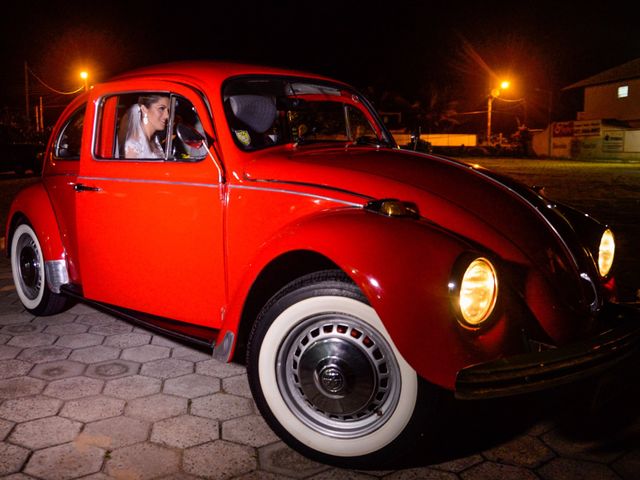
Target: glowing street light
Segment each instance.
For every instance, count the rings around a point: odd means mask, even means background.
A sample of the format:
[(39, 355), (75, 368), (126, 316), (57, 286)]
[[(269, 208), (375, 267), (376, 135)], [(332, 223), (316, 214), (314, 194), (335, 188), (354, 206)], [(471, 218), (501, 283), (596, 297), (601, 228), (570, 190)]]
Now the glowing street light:
[(88, 91), (88, 77), (89, 75), (87, 71), (81, 71), (80, 74), (81, 79), (84, 81), (84, 87), (85, 91)]
[(488, 98), (487, 117), (487, 144), (490, 145), (492, 144), (491, 137), (491, 126), (492, 108), (493, 100), (499, 96), (502, 90), (508, 89), (510, 85), (510, 81), (501, 81), (500, 87), (492, 89), (490, 93)]

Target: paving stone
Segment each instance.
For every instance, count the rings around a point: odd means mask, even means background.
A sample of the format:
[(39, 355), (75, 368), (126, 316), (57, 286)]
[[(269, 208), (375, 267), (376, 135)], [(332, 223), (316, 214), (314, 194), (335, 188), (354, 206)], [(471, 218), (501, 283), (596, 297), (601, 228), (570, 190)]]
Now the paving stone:
[(104, 388), (104, 394), (114, 396), (118, 398), (131, 399), (147, 396), (160, 392), (162, 382), (158, 379), (137, 375), (130, 376), (108, 381)]
[(65, 359), (68, 358), (72, 350), (68, 348), (54, 345), (52, 346), (37, 347), (24, 350), (18, 356), (19, 359), (34, 363), (41, 363)]
[(61, 400), (56, 399), (43, 396), (33, 396), (31, 397), (7, 400), (0, 405), (0, 418), (17, 422), (22, 422), (36, 419), (54, 415), (58, 412), (62, 404)]
[(134, 361), (142, 363), (170, 357), (170, 348), (153, 345), (143, 345), (141, 346), (124, 349), (121, 355), (122, 359)]
[(45, 327), (41, 325), (35, 324), (31, 322), (29, 323), (22, 323), (5, 326), (0, 329), (0, 332), (12, 335), (12, 336), (32, 334), (41, 332)]
[[(274, 474), (263, 470), (256, 470), (234, 478), (233, 480), (289, 480), (294, 477), (285, 476), (287, 477), (278, 474)], [(374, 479), (372, 477), (368, 477), (368, 480)]]
[(52, 345), (56, 341), (58, 337), (54, 335), (42, 333), (37, 333), (33, 334), (28, 334), (15, 336), (6, 344), (23, 348), (30, 348), (34, 347)]
[(7, 420), (1, 419), (0, 420), (0, 442), (4, 441), (4, 440), (14, 426), (14, 423)]
[(0, 379), (6, 379), (25, 375), (32, 369), (32, 364), (20, 360), (13, 359), (9, 360), (0, 360)]
[(186, 448), (202, 444), (219, 439), (219, 429), (218, 422), (214, 420), (201, 418), (188, 415), (183, 415), (156, 422), (153, 426), (151, 436), (151, 441), (173, 447), (182, 448)]
[(205, 361), (211, 358), (211, 352), (207, 352), (199, 350), (194, 348), (188, 347), (177, 347), (173, 348), (171, 357), (196, 362)]
[[(537, 470), (543, 479), (548, 480), (571, 480), (575, 479), (586, 480), (619, 480), (619, 476), (615, 472), (605, 465), (586, 461), (582, 461), (566, 458), (557, 458)], [(637, 478), (637, 471), (636, 476), (631, 478)]]
[(234, 363), (223, 362), (213, 359), (209, 359), (197, 363), (196, 368), (196, 373), (213, 376), (219, 378), (224, 378), (241, 375), (247, 372), (244, 366)]
[(441, 463), (432, 466), (435, 468), (456, 473), (467, 469), (484, 461), (484, 459), (481, 455), (476, 454), (465, 457), (459, 458)]
[(68, 400), (92, 396), (99, 394), (104, 386), (104, 382), (97, 379), (86, 377), (74, 377), (52, 382), (46, 387), (43, 393), (49, 396), (59, 398), (64, 400)]
[(35, 366), (30, 372), (30, 376), (50, 381), (77, 376), (83, 373), (87, 365), (69, 360), (59, 360), (57, 361), (41, 363)]
[(110, 360), (114, 360), (119, 357), (121, 352), (119, 348), (100, 345), (88, 347), (74, 350), (69, 357), (69, 359), (89, 364), (105, 362)]
[[(68, 312), (63, 312), (53, 316), (39, 317), (35, 317), (31, 322), (38, 325), (47, 326), (61, 326), (73, 324), (76, 318), (76, 315), (67, 311)], [(53, 333), (52, 331), (47, 333)]]
[(107, 336), (120, 335), (130, 333), (134, 330), (132, 326), (122, 322), (116, 322), (110, 321), (107, 323), (91, 326), (88, 333), (100, 334), (99, 335)]
[(222, 425), (222, 439), (256, 447), (261, 447), (275, 442), (279, 440), (276, 434), (272, 431), (263, 418), (259, 415), (250, 415), (243, 417), (226, 421)]
[(150, 429), (150, 423), (140, 420), (123, 416), (118, 416), (86, 424), (83, 434), (95, 437), (108, 438), (110, 442), (106, 446), (110, 449), (115, 449), (147, 440)]
[(145, 480), (178, 473), (180, 466), (180, 456), (178, 452), (149, 442), (144, 442), (136, 445), (111, 452), (110, 457), (106, 462), (106, 466), (105, 470), (108, 475), (118, 479), (128, 479)]
[(0, 345), (0, 360), (14, 359), (22, 350), (22, 348), (13, 346), (6, 345), (2, 344), (4, 345)]
[(219, 440), (213, 442), (190, 448), (184, 451), (183, 456), (183, 468), (187, 473), (208, 478), (213, 478), (224, 480), (247, 473), (253, 470), (257, 467), (256, 451), (253, 448)]
[(65, 335), (61, 337), (57, 340), (56, 345), (72, 348), (72, 349), (79, 348), (88, 347), (101, 344), (105, 338), (104, 336), (88, 333), (79, 333), (81, 334)]
[(1, 345), (7, 342), (11, 337), (11, 336), (3, 334), (0, 334), (0, 345)]
[(95, 309), (89, 305), (84, 303), (78, 303), (71, 307), (68, 311), (68, 313), (78, 315), (78, 319), (88, 316), (94, 315), (99, 316), (103, 316), (109, 318), (113, 318), (108, 315), (100, 312)]
[(2, 313), (3, 313), (0, 317), (0, 325), (9, 325), (29, 322), (33, 320), (34, 316), (26, 312), (21, 304), (17, 303), (16, 304), (3, 306)]
[(94, 421), (122, 415), (124, 411), (126, 402), (120, 399), (100, 395), (93, 397), (88, 397), (66, 402), (58, 415), (86, 423)]
[[(447, 472), (427, 467), (419, 468), (406, 469), (394, 472), (384, 476), (384, 480), (458, 480), (459, 477), (455, 474), (451, 472)], [(312, 477), (308, 480), (324, 480), (344, 478), (352, 478), (353, 473), (351, 472), (343, 477), (339, 477), (340, 470), (334, 472), (339, 476), (332, 476), (328, 473), (319, 474)], [(502, 477), (497, 477), (490, 480), (497, 480)], [(355, 477), (356, 479), (360, 477)]]
[(85, 476), (99, 471), (102, 467), (104, 456), (104, 450), (97, 447), (86, 445), (78, 445), (74, 442), (37, 451), (30, 458), (24, 470), (24, 473), (49, 480), (65, 480)]
[(24, 474), (20, 473), (15, 473), (10, 475), (2, 477), (2, 480), (36, 480), (35, 477), (28, 476)]
[(222, 390), (228, 393), (241, 396), (252, 399), (253, 397), (249, 387), (248, 378), (246, 374), (242, 375), (236, 376), (222, 379)]
[(125, 411), (127, 416), (137, 418), (148, 421), (153, 422), (181, 415), (186, 414), (188, 410), (188, 404), (187, 399), (170, 395), (161, 394), (135, 399), (128, 402)]
[(179, 341), (169, 337), (156, 334), (154, 334), (152, 338), (151, 343), (153, 345), (161, 346), (171, 348), (171, 349), (185, 346), (185, 343)]
[(0, 475), (7, 475), (20, 471), (30, 452), (28, 450), (21, 447), (2, 442), (0, 444)]
[(193, 373), (194, 369), (194, 363), (189, 361), (172, 358), (162, 358), (164, 359), (149, 362), (144, 364), (141, 369), (141, 374), (157, 378), (166, 379)]
[[(327, 466), (313, 461), (299, 454), (280, 441), (263, 447), (258, 450), (258, 454), (261, 468), (266, 471), (294, 478), (306, 478), (321, 472), (327, 470)], [(337, 478), (345, 478), (344, 471), (342, 476)]]
[(23, 423), (17, 425), (8, 439), (13, 443), (35, 450), (62, 444), (72, 441), (79, 434), (82, 424), (78, 422), (55, 416), (57, 417), (49, 417)]
[(211, 394), (220, 390), (220, 380), (208, 376), (195, 374), (191, 374), (175, 378), (169, 379), (164, 382), (163, 392), (166, 393), (193, 399), (202, 396)]
[(140, 364), (123, 360), (114, 360), (112, 361), (101, 362), (88, 366), (85, 372), (85, 376), (87, 376), (99, 379), (109, 380), (121, 378), (137, 374), (140, 368)]
[[(640, 472), (640, 448), (636, 448), (636, 449), (625, 455), (615, 462), (612, 467), (624, 480), (636, 480), (639, 472)], [(2, 437), (0, 433), (0, 440)]]
[(104, 345), (117, 347), (120, 348), (127, 348), (139, 346), (149, 344), (152, 335), (140, 333), (128, 333), (117, 335), (109, 336), (105, 338)]
[(459, 474), (462, 480), (494, 480), (498, 479), (503, 480), (537, 480), (537, 475), (531, 471), (523, 468), (490, 462), (485, 462), (475, 466)]
[(59, 336), (72, 335), (85, 333), (89, 330), (89, 326), (77, 323), (66, 323), (62, 324), (47, 325), (44, 331), (46, 333), (47, 333)]
[(18, 377), (10, 379), (0, 380), (0, 399), (9, 399), (23, 397), (37, 394), (42, 392), (46, 385), (45, 381), (29, 377)]
[(541, 437), (545, 444), (562, 456), (583, 460), (607, 463), (611, 462), (618, 458), (622, 453), (621, 446), (613, 444), (606, 448), (602, 448), (601, 440), (589, 437), (583, 437), (576, 435), (568, 435), (558, 428)]
[(227, 420), (248, 415), (254, 413), (253, 404), (251, 400), (233, 395), (222, 393), (216, 393), (216, 394), (194, 399), (192, 402), (190, 412), (195, 415), (220, 420)]
[(527, 436), (521, 436), (511, 441), (487, 451), (483, 452), (484, 457), (491, 461), (530, 468), (535, 468), (552, 459), (555, 455), (547, 446), (535, 437)]

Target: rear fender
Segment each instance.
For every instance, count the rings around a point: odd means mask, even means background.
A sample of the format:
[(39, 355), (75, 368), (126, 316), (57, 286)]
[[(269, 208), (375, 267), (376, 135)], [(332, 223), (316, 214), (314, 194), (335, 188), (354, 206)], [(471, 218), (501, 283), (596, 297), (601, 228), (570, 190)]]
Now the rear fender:
[(37, 234), (45, 261), (60, 260), (65, 260), (65, 251), (54, 212), (45, 189), (42, 183), (37, 183), (27, 187), (19, 192), (13, 201), (10, 208), (6, 228), (6, 256), (10, 255), (12, 233), (22, 220), (28, 222)]

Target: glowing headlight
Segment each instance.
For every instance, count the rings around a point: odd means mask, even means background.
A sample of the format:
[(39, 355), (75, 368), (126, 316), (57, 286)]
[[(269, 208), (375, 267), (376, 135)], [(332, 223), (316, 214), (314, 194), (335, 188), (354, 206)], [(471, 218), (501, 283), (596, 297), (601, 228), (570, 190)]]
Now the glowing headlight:
[(598, 264), (600, 275), (604, 277), (608, 274), (613, 263), (615, 251), (615, 242), (613, 234), (608, 228), (603, 234), (600, 241), (598, 257)]
[(470, 263), (464, 274), (460, 285), (459, 296), (459, 306), (462, 317), (467, 324), (474, 327), (478, 326), (488, 318), (492, 312), (495, 306), (498, 292), (498, 284), (496, 272), (492, 264), (485, 258), (477, 258)]

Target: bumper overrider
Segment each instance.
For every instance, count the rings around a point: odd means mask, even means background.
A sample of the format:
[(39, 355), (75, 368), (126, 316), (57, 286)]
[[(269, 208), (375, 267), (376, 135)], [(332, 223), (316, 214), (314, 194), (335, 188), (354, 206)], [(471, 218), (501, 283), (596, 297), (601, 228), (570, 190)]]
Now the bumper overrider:
[(621, 369), (640, 357), (640, 304), (610, 304), (601, 313), (611, 327), (592, 338), (561, 347), (533, 353), (527, 353), (467, 367), (458, 372), (455, 387), (455, 398), (466, 400), (496, 398), (532, 392), (579, 381), (585, 378)]

